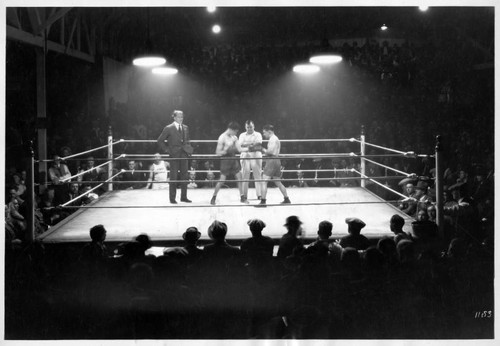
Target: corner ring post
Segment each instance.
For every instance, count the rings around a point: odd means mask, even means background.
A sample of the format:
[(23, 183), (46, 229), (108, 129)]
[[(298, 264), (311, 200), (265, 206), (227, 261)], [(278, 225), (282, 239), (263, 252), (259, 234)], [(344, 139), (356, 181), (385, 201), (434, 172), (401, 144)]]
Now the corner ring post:
[(444, 238), (444, 223), (443, 200), (443, 177), (444, 179), (443, 171), (442, 158), (443, 152), (441, 139), (443, 138), (439, 135), (436, 136), (435, 157), (436, 175), (435, 179), (436, 193), (436, 222), (438, 226), (438, 230), (440, 238)]
[[(113, 175), (113, 143), (112, 128), (110, 125), (108, 128), (108, 160), (110, 160), (109, 164), (108, 165), (108, 179), (111, 179)], [(108, 191), (112, 191), (113, 190), (113, 186), (112, 182), (108, 182)]]
[[(360, 164), (361, 174), (366, 177), (366, 162), (364, 157), (365, 153), (365, 129), (364, 125), (361, 126), (360, 145), (361, 160)], [(366, 187), (366, 180), (362, 178), (361, 183), (361, 187), (364, 188)]]
[(30, 140), (28, 144), (27, 150), (28, 150), (27, 154), (25, 168), (26, 166), (27, 173), (26, 177), (27, 197), (25, 201), (26, 202), (26, 206), (27, 216), (26, 214), (27, 228), (26, 239), (28, 243), (33, 243), (35, 239), (35, 188), (34, 175), (35, 165), (34, 154), (33, 141)]

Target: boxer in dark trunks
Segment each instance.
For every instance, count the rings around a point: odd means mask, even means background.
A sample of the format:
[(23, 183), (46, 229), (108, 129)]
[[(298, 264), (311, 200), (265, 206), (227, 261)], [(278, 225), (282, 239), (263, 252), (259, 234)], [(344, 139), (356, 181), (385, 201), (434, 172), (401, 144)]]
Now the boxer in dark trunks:
[(268, 139), (268, 144), (267, 149), (263, 148), (263, 154), (269, 158), (265, 160), (265, 164), (263, 172), (263, 178), (265, 181), (263, 184), (261, 202), (255, 206), (260, 207), (266, 207), (267, 185), (269, 180), (273, 180), (275, 184), (283, 195), (284, 199), (280, 204), (289, 204), (291, 203), (285, 187), (280, 180), (281, 178), (281, 162), (279, 158), (280, 148), (280, 142), (278, 137), (274, 133), (274, 127), (271, 125), (265, 125), (263, 129), (263, 135), (265, 139)]
[[(220, 189), (227, 177), (233, 175), (240, 182), (242, 178), (241, 167), (238, 156), (237, 158), (235, 154), (252, 150), (250, 147), (242, 148), (240, 144), (237, 136), (236, 136), (239, 130), (239, 125), (235, 122), (231, 122), (228, 126), (227, 130), (219, 136), (216, 150), (216, 154), (224, 158), (220, 160), (220, 178), (215, 188), (213, 196), (210, 202), (211, 205), (215, 205), (217, 195)], [(240, 194), (242, 203), (248, 203), (243, 194), (243, 188), (241, 182), (237, 183)]]

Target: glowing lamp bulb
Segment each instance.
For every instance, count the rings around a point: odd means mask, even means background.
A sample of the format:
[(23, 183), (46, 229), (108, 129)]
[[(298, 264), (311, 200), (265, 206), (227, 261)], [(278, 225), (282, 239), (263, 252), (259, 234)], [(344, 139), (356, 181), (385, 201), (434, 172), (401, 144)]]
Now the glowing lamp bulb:
[(212, 28), (212, 32), (216, 34), (220, 33), (221, 31), (221, 27), (218, 25), (214, 25)]

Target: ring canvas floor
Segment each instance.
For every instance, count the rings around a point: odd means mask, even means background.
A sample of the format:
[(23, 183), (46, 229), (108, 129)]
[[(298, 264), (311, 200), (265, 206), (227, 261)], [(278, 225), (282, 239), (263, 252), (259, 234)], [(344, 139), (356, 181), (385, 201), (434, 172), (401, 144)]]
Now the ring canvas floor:
[(45, 243), (58, 243), (85, 242), (89, 241), (89, 229), (96, 224), (103, 224), (107, 231), (106, 242), (126, 242), (141, 233), (147, 233), (155, 244), (165, 244), (182, 241), (181, 234), (190, 226), (196, 226), (202, 234), (201, 242), (208, 241), (207, 228), (215, 219), (225, 222), (228, 226), (227, 240), (241, 240), (251, 236), (246, 221), (252, 218), (261, 218), (267, 225), (262, 234), (278, 239), (286, 232), (284, 225), (287, 216), (296, 215), (303, 221), (304, 236), (311, 239), (316, 237), (317, 227), (320, 221), (329, 220), (333, 225), (333, 236), (338, 238), (347, 234), (346, 217), (358, 217), (367, 224), (362, 233), (370, 238), (391, 235), (389, 228), (389, 220), (392, 215), (399, 214), (405, 218), (405, 231), (410, 231), (412, 219), (393, 206), (387, 203), (366, 189), (358, 187), (345, 188), (288, 188), (288, 193), (292, 202), (290, 205), (279, 205), (283, 198), (278, 189), (270, 188), (268, 192), (266, 209), (253, 207), (258, 203), (254, 189), (249, 189), (249, 205), (240, 203), (238, 191), (234, 188), (220, 189), (216, 206), (211, 206), (209, 202), (213, 193), (213, 189), (198, 189), (188, 190), (188, 197), (193, 203), (179, 203), (175, 205), (169, 203), (168, 190), (120, 190), (107, 192), (86, 208), (81, 208), (42, 235), (38, 239)]

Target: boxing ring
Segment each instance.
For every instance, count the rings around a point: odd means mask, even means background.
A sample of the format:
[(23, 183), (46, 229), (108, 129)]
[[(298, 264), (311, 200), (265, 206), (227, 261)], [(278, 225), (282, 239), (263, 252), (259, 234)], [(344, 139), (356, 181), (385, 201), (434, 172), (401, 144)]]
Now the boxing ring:
[[(109, 132), (108, 145), (60, 159), (71, 160), (99, 150), (107, 149), (107, 160), (97, 167), (107, 167), (107, 178), (80, 196), (58, 207), (73, 209), (72, 214), (55, 225), (35, 239), (47, 244), (89, 242), (89, 228), (97, 224), (103, 224), (107, 231), (106, 242), (128, 242), (141, 233), (147, 233), (156, 247), (182, 244), (182, 233), (190, 226), (196, 226), (202, 234), (201, 244), (208, 243), (207, 227), (216, 219), (225, 222), (228, 226), (227, 240), (234, 245), (251, 236), (246, 221), (252, 218), (261, 218), (267, 225), (262, 234), (277, 240), (287, 231), (283, 224), (287, 216), (296, 215), (301, 219), (303, 231), (302, 236), (306, 241), (317, 238), (317, 228), (320, 221), (327, 220), (333, 223), (332, 238), (339, 238), (348, 234), (345, 217), (359, 217), (367, 224), (362, 233), (369, 238), (375, 239), (391, 235), (389, 221), (392, 215), (399, 214), (405, 219), (404, 231), (410, 232), (413, 219), (395, 207), (397, 201), (408, 197), (380, 182), (391, 178), (399, 181), (412, 175), (382, 164), (376, 160), (385, 157), (399, 157), (410, 159), (429, 156), (395, 150), (366, 142), (363, 131), (360, 138), (338, 139), (282, 140), (283, 145), (289, 142), (334, 142), (345, 141), (359, 147), (359, 152), (336, 153), (282, 154), (280, 160), (315, 159), (354, 159), (357, 163), (356, 168), (320, 170), (326, 175), (340, 172), (348, 173), (349, 177), (340, 177), (335, 180), (356, 180), (360, 186), (350, 187), (286, 187), (292, 204), (279, 204), (282, 195), (271, 181), (268, 185), (267, 208), (255, 208), (258, 202), (253, 187), (249, 189), (249, 204), (240, 203), (240, 197), (236, 188), (220, 189), (217, 205), (210, 205), (213, 188), (188, 189), (188, 197), (193, 203), (169, 204), (168, 189), (150, 189), (120, 190), (118, 185), (131, 182), (115, 180), (127, 170), (113, 171), (114, 162), (121, 160), (138, 159), (148, 161), (153, 160), (153, 154), (127, 154), (113, 155), (113, 147), (129, 142), (155, 143), (155, 140), (114, 140)], [(88, 204), (76, 207), (70, 205), (98, 188), (107, 188), (105, 192), (96, 200)], [(377, 165), (396, 174), (390, 176), (370, 177), (366, 175), (366, 164)], [(381, 186), (394, 197), (390, 200), (384, 200), (366, 188), (367, 183)], [(194, 154), (189, 159), (218, 161), (226, 158), (210, 154)], [(385, 153), (367, 155), (364, 150), (368, 146)], [(213, 146), (216, 141), (204, 140), (190, 142)], [(304, 181), (332, 180), (331, 176), (324, 178), (303, 178)], [(71, 181), (87, 172), (83, 171), (67, 179)], [(282, 182), (286, 185), (288, 181), (297, 180), (283, 178)], [(166, 155), (162, 155), (162, 159), (173, 160)], [(299, 170), (284, 170), (283, 172), (295, 172)], [(229, 185), (236, 180), (226, 180)], [(198, 173), (207, 172), (199, 169)]]

